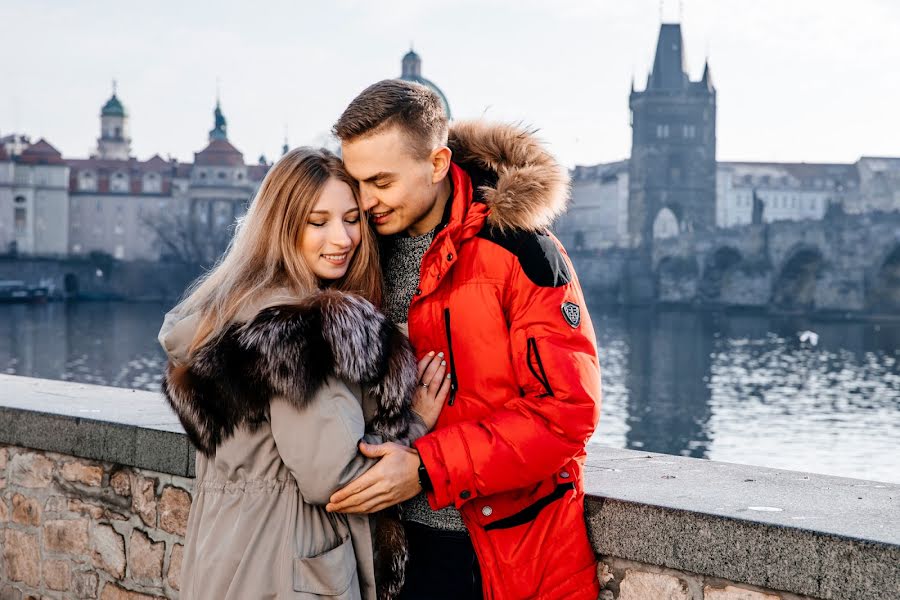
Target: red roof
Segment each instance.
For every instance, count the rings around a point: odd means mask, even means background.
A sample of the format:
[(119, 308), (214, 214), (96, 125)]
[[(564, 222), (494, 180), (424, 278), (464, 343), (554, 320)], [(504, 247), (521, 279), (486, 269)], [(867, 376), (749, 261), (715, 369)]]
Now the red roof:
[(263, 180), (268, 171), (271, 167), (271, 165), (250, 165), (248, 168), (248, 178), (252, 181), (258, 182)]
[(221, 140), (217, 139), (211, 141), (207, 147), (200, 152), (195, 153), (195, 157), (194, 164), (200, 166), (226, 166), (237, 167), (244, 166), (243, 154), (235, 148), (231, 143), (226, 140)]
[(9, 160), (9, 156), (6, 150), (4, 145), (0, 142), (0, 161), (7, 161)]
[(19, 162), (26, 164), (63, 165), (67, 164), (63, 160), (60, 152), (42, 138), (37, 142), (24, 150), (19, 158)]

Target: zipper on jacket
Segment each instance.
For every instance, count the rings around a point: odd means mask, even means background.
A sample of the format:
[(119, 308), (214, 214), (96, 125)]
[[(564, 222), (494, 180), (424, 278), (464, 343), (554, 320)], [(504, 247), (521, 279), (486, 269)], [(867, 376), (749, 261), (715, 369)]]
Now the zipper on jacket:
[(546, 392), (539, 397), (554, 397), (554, 394), (543, 366), (538, 350), (536, 341), (534, 337), (527, 338), (527, 362), (529, 369), (534, 376), (541, 384), (544, 388)]
[(458, 383), (454, 359), (450, 321), (450, 308), (444, 308), (444, 316), (445, 330), (448, 347), (448, 356), (450, 369), (451, 381), (450, 392), (448, 404), (450, 406), (454, 405), (456, 392), (458, 388)]

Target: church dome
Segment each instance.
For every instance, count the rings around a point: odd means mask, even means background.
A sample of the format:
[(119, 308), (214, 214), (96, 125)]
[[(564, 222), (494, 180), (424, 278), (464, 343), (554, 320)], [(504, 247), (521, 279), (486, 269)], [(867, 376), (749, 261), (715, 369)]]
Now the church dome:
[(448, 119), (452, 118), (448, 101), (445, 95), (439, 87), (435, 84), (421, 75), (421, 57), (411, 49), (402, 59), (402, 72), (400, 78), (402, 80), (417, 83), (423, 85), (429, 88), (437, 94), (441, 100)]
[(101, 116), (115, 116), (122, 117), (126, 116), (125, 109), (115, 93), (113, 93), (112, 97), (106, 102), (102, 109)]

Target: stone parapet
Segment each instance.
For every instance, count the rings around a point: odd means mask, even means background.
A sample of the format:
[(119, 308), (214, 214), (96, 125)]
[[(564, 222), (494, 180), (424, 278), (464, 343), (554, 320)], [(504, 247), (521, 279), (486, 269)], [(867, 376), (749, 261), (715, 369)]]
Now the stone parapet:
[[(900, 485), (818, 475), (592, 446), (585, 469), (586, 517), (599, 564), (603, 600), (796, 600), (814, 598), (827, 600), (900, 598)], [(0, 600), (84, 598), (116, 599), (177, 598), (185, 530), (191, 502), (193, 453), (176, 418), (156, 393), (0, 375)]]

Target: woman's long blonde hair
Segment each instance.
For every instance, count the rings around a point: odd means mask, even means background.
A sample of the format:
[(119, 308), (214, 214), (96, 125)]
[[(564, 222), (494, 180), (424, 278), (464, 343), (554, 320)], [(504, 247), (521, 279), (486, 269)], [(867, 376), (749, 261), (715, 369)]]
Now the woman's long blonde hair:
[[(299, 246), (308, 219), (329, 179), (333, 178), (348, 184), (359, 204), (358, 185), (344, 168), (339, 158), (325, 149), (301, 147), (288, 152), (269, 171), (243, 219), (238, 223), (236, 232), (226, 252), (214, 268), (191, 286), (176, 311), (183, 315), (200, 313), (199, 325), (189, 349), (190, 353), (217, 336), (232, 322), (241, 308), (255, 302), (263, 293), (283, 287), (302, 297), (323, 286), (302, 257)], [(378, 306), (381, 300), (381, 274), (374, 235), (366, 222), (360, 205), (361, 240), (345, 276), (327, 284), (331, 288), (358, 294)]]

